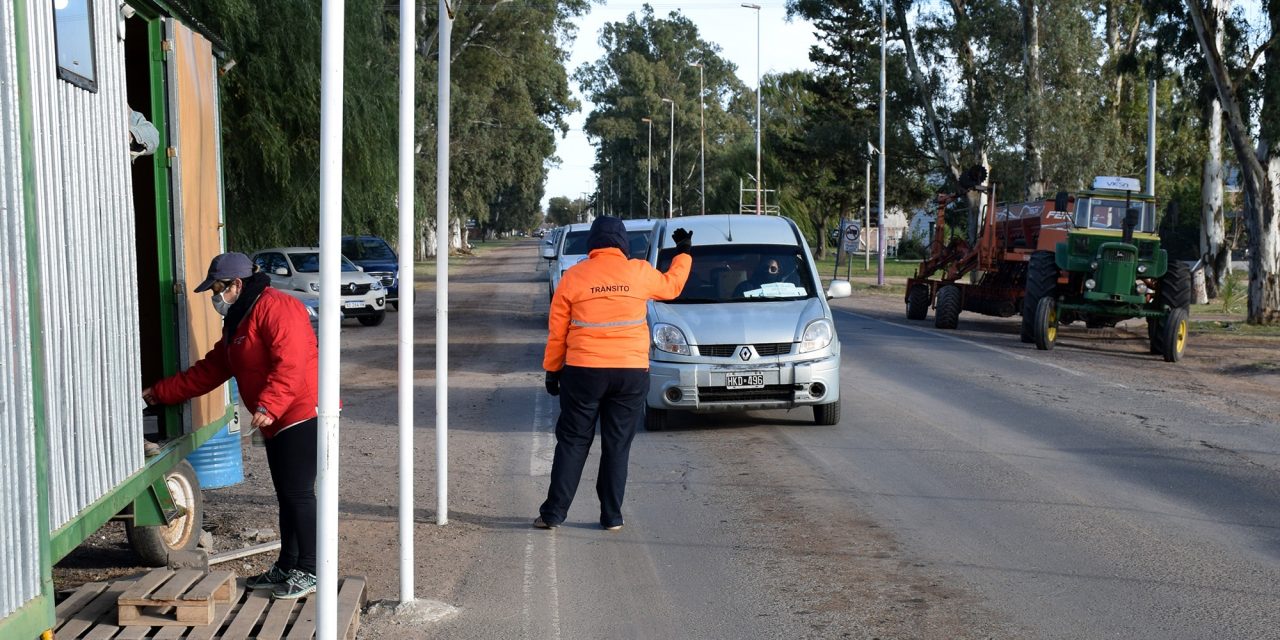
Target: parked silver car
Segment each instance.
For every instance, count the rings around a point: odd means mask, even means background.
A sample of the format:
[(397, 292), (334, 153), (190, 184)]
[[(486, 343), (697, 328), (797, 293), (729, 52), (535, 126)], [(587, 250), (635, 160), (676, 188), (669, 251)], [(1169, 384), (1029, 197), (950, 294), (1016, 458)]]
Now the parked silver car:
[(650, 262), (665, 272), (675, 254), (670, 232), (679, 227), (693, 231), (692, 272), (680, 296), (668, 302), (649, 302), (648, 319), (652, 340), (650, 355), (650, 388), (647, 399), (646, 429), (663, 430), (672, 411), (712, 412), (811, 406), (816, 424), (836, 425), (840, 418), (840, 345), (827, 299), (850, 296), (852, 286), (846, 281), (834, 281), (825, 293), (805, 239), (794, 223), (786, 217), (743, 215), (691, 216), (664, 221), (656, 237), (664, 244), (650, 251)]

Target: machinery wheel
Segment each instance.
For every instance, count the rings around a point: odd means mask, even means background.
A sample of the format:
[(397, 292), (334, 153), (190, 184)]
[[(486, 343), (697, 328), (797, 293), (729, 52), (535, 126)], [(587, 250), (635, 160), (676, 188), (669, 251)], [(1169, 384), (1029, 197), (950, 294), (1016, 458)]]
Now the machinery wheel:
[(1023, 298), (1021, 340), (1025, 343), (1035, 343), (1035, 323), (1037, 310), (1040, 300), (1046, 296), (1053, 297), (1056, 293), (1058, 270), (1053, 252), (1045, 251), (1037, 251), (1032, 254), (1028, 263), (1025, 293)]
[(1178, 307), (1170, 311), (1167, 317), (1160, 322), (1161, 353), (1166, 362), (1178, 362), (1181, 358), (1186, 344), (1188, 333), (1188, 312), (1186, 307)]
[(646, 407), (645, 416), (645, 431), (656, 432), (665, 430), (669, 419), (668, 410), (662, 409), (657, 409), (650, 407)]
[(1160, 325), (1159, 319), (1149, 318), (1146, 321), (1151, 354), (1158, 355), (1162, 353), (1162, 347)]
[(917, 284), (912, 286), (907, 295), (906, 307), (906, 317), (911, 320), (923, 320), (926, 318), (931, 296), (930, 295), (929, 286), (924, 284)]
[(1178, 261), (1170, 261), (1166, 272), (1159, 281), (1157, 301), (1164, 308), (1172, 309), (1189, 307), (1193, 300), (1192, 284), (1190, 271), (1186, 264)]
[(835, 425), (839, 423), (841, 414), (841, 400), (830, 403), (817, 405), (813, 406), (814, 421), (816, 425), (829, 426)]
[(166, 566), (171, 551), (187, 551), (195, 549), (199, 542), (203, 513), (203, 500), (198, 479), (194, 470), (188, 462), (184, 460), (165, 473), (165, 483), (176, 505), (184, 512), (167, 525), (148, 526), (142, 527), (134, 525), (131, 520), (126, 521), (126, 534), (129, 543), (146, 566)]
[(1034, 327), (1034, 338), (1037, 348), (1041, 350), (1051, 350), (1055, 345), (1058, 328), (1056, 299), (1050, 295), (1040, 299), (1036, 309)]
[(383, 323), (386, 313), (385, 309), (380, 311), (379, 311), (372, 315), (359, 316), (358, 319), (361, 324), (365, 326), (377, 326)]
[(958, 320), (961, 310), (961, 291), (957, 285), (945, 285), (938, 290), (935, 311), (935, 327), (942, 329), (955, 329), (958, 325)]

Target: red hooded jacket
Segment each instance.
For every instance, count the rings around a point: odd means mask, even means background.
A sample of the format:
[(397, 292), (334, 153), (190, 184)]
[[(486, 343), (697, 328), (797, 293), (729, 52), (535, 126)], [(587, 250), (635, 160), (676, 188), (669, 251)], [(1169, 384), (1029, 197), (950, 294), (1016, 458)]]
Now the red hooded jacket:
[(245, 404), (252, 412), (264, 407), (274, 422), (261, 430), (265, 438), (271, 438), (281, 429), (316, 416), (318, 399), (318, 355), (317, 340), (304, 305), (294, 297), (266, 286), (228, 344), (225, 336), (217, 342), (209, 353), (185, 371), (155, 383), (152, 388), (156, 400), (163, 404), (177, 404), (210, 392), (234, 376)]

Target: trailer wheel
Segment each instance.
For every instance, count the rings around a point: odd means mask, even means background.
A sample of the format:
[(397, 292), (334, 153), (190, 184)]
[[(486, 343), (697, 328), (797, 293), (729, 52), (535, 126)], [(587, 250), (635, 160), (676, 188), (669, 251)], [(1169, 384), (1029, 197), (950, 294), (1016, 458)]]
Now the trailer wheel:
[(645, 431), (656, 432), (665, 430), (669, 419), (668, 414), (668, 410), (646, 407), (645, 414)]
[(1149, 342), (1149, 352), (1153, 355), (1159, 355), (1162, 351), (1160, 324), (1158, 319), (1152, 318), (1147, 318), (1147, 330)]
[(1171, 261), (1166, 272), (1158, 282), (1158, 303), (1164, 307), (1171, 309), (1189, 307), (1193, 300), (1192, 285), (1190, 271), (1186, 264), (1178, 261)]
[(175, 504), (186, 512), (166, 525), (138, 527), (133, 525), (132, 521), (126, 521), (126, 534), (129, 543), (146, 566), (166, 566), (171, 551), (187, 551), (195, 549), (199, 542), (203, 515), (203, 500), (198, 479), (194, 470), (188, 462), (184, 460), (165, 473), (165, 482)]
[(1046, 296), (1053, 297), (1056, 293), (1058, 270), (1053, 252), (1045, 251), (1037, 251), (1032, 254), (1028, 263), (1025, 294), (1023, 299), (1021, 340), (1025, 343), (1035, 343), (1035, 324), (1037, 310), (1040, 300)]
[(912, 286), (907, 296), (906, 308), (906, 315), (909, 320), (923, 320), (926, 318), (930, 300), (930, 293), (928, 285), (922, 284), (917, 284)]
[(1188, 313), (1186, 307), (1179, 307), (1170, 311), (1167, 317), (1160, 322), (1161, 336), (1161, 352), (1166, 362), (1177, 362), (1181, 359), (1186, 344), (1188, 333)]
[(961, 310), (961, 291), (957, 285), (945, 285), (938, 290), (935, 311), (935, 327), (941, 329), (955, 329), (958, 325), (958, 321)]
[(816, 425), (827, 426), (837, 425), (839, 423), (841, 414), (841, 400), (835, 402), (824, 404), (814, 405), (813, 408), (814, 421)]
[(1041, 350), (1050, 350), (1054, 347), (1058, 329), (1056, 299), (1050, 296), (1040, 299), (1035, 313), (1034, 338), (1037, 348)]

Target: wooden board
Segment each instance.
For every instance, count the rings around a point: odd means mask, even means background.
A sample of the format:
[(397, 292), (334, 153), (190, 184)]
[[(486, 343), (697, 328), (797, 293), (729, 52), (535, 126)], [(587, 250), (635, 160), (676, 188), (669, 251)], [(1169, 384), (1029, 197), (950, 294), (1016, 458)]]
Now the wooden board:
[(215, 617), (218, 602), (230, 602), (235, 575), (229, 571), (208, 572), (186, 569), (176, 571), (157, 569), (140, 578), (117, 601), (117, 623), (121, 626), (203, 626), (211, 624)]
[[(167, 624), (121, 626), (117, 620), (118, 600), (128, 592), (154, 597), (168, 582), (154, 577), (147, 581), (149, 573), (139, 578), (117, 580), (109, 583), (90, 583), (82, 586), (56, 607), (57, 617), (56, 636), (59, 640), (80, 639), (99, 639), (122, 640), (141, 638), (196, 640), (255, 638), (259, 640), (282, 640), (286, 638), (314, 639), (316, 603), (314, 595), (292, 601), (272, 599), (267, 591), (252, 591), (244, 588), (244, 580), (226, 581), (230, 601), (216, 601), (212, 618), (207, 624), (191, 626)], [(339, 581), (337, 621), (340, 637), (354, 639), (359, 628), (360, 616), (367, 597), (365, 578), (348, 576)], [(186, 594), (217, 591), (201, 577), (186, 590)], [(141, 582), (142, 590), (135, 590)]]

